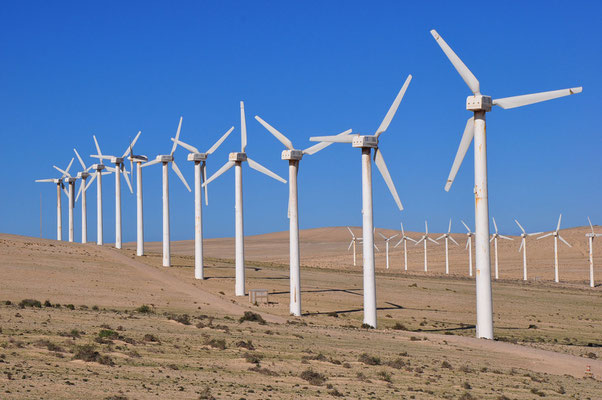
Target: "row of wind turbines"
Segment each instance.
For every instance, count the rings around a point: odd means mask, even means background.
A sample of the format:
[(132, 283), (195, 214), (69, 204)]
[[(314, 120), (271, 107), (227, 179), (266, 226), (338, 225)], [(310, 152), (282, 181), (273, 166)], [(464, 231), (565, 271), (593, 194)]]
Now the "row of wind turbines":
[[(116, 247), (121, 248), (120, 177), (122, 173), (132, 193), (129, 173), (124, 167), (125, 158), (137, 164), (137, 187), (138, 221), (137, 254), (143, 254), (142, 211), (142, 168), (151, 165), (161, 163), (163, 180), (163, 265), (170, 266), (169, 229), (169, 201), (168, 168), (169, 164), (190, 192), (189, 187), (174, 160), (174, 153), (178, 145), (190, 151), (188, 160), (195, 162), (195, 277), (202, 279), (202, 226), (201, 187), (205, 188), (205, 197), (207, 203), (207, 185), (231, 168), (235, 167), (236, 296), (245, 295), (244, 265), (242, 164), (246, 162), (251, 168), (282, 182), (287, 181), (250, 158), (245, 151), (247, 142), (244, 105), (241, 101), (241, 151), (230, 153), (228, 160), (214, 175), (206, 179), (206, 159), (230, 133), (232, 128), (212, 147), (205, 153), (179, 140), (181, 120), (169, 155), (158, 155), (153, 161), (147, 161), (146, 156), (135, 156), (132, 151), (139, 134), (120, 157), (103, 155), (95, 139), (97, 154), (91, 156), (99, 159), (99, 163), (87, 167), (78, 155), (83, 170), (75, 177), (70, 176), (68, 166), (59, 178), (43, 180), (57, 183), (57, 214), (60, 214), (60, 191), (65, 188), (63, 181), (68, 182), (70, 240), (72, 240), (73, 210), (73, 189), (76, 179), (82, 179), (80, 190), (85, 198), (85, 190), (96, 176), (98, 184), (98, 204), (101, 211), (101, 182), (103, 174), (114, 173), (116, 188)], [(296, 149), (287, 137), (259, 117), (254, 117), (287, 148), (282, 153), (282, 159), (288, 162), (289, 168), (290, 274), (291, 314), (299, 316), (301, 312), (297, 191), (297, 170), (304, 155), (311, 155), (332, 143), (346, 143), (361, 150), (362, 180), (362, 225), (364, 312), (364, 324), (377, 328), (374, 259), (374, 239), (372, 181), (372, 159), (388, 187), (399, 210), (403, 207), (379, 146), (379, 138), (388, 128), (412, 79), (409, 75), (381, 123), (373, 134), (353, 133), (349, 130), (334, 136), (311, 137), (310, 141), (320, 142), (304, 150)], [(476, 78), (436, 31), (432, 29), (431, 34), (473, 93), (467, 98), (466, 109), (474, 114), (467, 122), (461, 142), (444, 189), (449, 190), (473, 138), (475, 142), (475, 240), (477, 316), (477, 337), (493, 339), (493, 310), (491, 288), (489, 245), (489, 223), (485, 123), (485, 115), (496, 105), (504, 109), (508, 109), (540, 102), (581, 92), (581, 87), (496, 99), (481, 94), (479, 82)], [(98, 222), (99, 236), (98, 243), (102, 245), (102, 218)], [(97, 171), (86, 185), (88, 170)], [(102, 160), (110, 160), (114, 167), (105, 167)], [(422, 241), (426, 243), (430, 239), (426, 233)], [(85, 200), (82, 200), (82, 215), (84, 206)], [(57, 238), (61, 235), (58, 227)]]
[[(445, 247), (445, 275), (450, 274), (449, 261), (449, 240), (459, 247), (459, 243), (451, 235), (452, 220), (450, 219), (447, 232), (435, 239), (431, 238), (428, 231), (428, 222), (425, 220), (425, 233), (420, 239), (416, 240), (407, 235), (404, 230), (403, 223), (401, 223), (401, 232), (390, 236), (385, 236), (382, 232), (378, 232), (385, 242), (385, 261), (386, 269), (390, 269), (389, 242), (400, 235), (399, 241), (391, 248), (396, 248), (403, 244), (404, 271), (408, 271), (408, 258), (407, 241), (413, 242), (415, 246), (424, 243), (424, 272), (428, 272), (428, 254), (427, 245), (429, 241), (437, 245), (444, 239)], [(562, 215), (560, 214), (556, 229), (536, 239), (539, 240), (550, 236), (554, 236), (554, 281), (559, 284), (558, 239), (569, 247), (573, 247), (559, 234)], [(527, 233), (519, 221), (515, 219), (514, 221), (522, 232), (518, 252), (522, 251), (523, 265), (523, 280), (528, 281), (527, 264), (527, 237), (544, 234), (541, 232)], [(593, 226), (588, 216), (588, 221), (591, 231), (585, 234), (589, 244), (589, 275), (590, 287), (595, 287), (594, 274), (593, 241), (594, 237), (602, 237), (602, 233), (595, 233)], [(499, 280), (498, 239), (515, 240), (499, 233), (496, 221), (492, 218), (495, 231), (491, 236), (489, 241), (494, 247), (494, 261), (495, 267), (494, 274), (495, 280)], [(461, 221), (467, 232), (467, 238), (465, 248), (468, 254), (468, 265), (469, 277), (473, 276), (472, 238), (474, 234), (465, 222)], [(353, 266), (357, 266), (356, 243), (362, 243), (362, 238), (355, 235), (350, 227), (346, 227), (352, 236), (347, 251), (353, 250)], [(379, 251), (375, 243), (374, 248)]]

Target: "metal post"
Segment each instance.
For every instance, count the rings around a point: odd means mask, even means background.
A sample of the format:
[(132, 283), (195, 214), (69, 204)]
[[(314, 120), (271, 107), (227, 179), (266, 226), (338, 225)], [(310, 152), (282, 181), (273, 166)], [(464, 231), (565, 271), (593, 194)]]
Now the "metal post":
[(374, 248), (373, 215), (371, 160), (371, 148), (362, 148), (362, 203), (363, 225), (363, 277), (364, 299), (364, 323), (374, 328), (377, 327), (375, 274), (374, 263)]
[(488, 190), (487, 183), (486, 128), (484, 111), (476, 111), (474, 115), (475, 187), (474, 185), (475, 199), (475, 220), (476, 224), (475, 235), (476, 272), (477, 338), (493, 339), (493, 313), (491, 279), (491, 274), (489, 236)]

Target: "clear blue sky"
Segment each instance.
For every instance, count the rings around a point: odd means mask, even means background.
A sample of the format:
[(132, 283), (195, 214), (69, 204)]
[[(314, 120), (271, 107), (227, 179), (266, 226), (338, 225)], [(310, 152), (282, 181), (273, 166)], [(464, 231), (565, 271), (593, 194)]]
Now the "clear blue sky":
[[(375, 225), (384, 228), (397, 228), (402, 219), (409, 230), (422, 230), (425, 217), (433, 231), (443, 231), (452, 216), (455, 231), (464, 231), (458, 220), (474, 223), (472, 146), (450, 193), (442, 190), (468, 114), (464, 100), (470, 92), (428, 32), (435, 27), (480, 80), (482, 91), (496, 98), (583, 85), (583, 94), (511, 110), (496, 109), (488, 115), (488, 143), (490, 210), (503, 232), (518, 233), (512, 218), (517, 217), (530, 230), (552, 230), (561, 211), (564, 215), (563, 226), (585, 225), (587, 215), (602, 225), (602, 114), (600, 110), (602, 87), (602, 35), (600, 31), (601, 1), (565, 2), (554, 1), (462, 3), (454, 2), (274, 2), (186, 1), (170, 2), (4, 1), (0, 18), (0, 120), (3, 192), (0, 216), (0, 231), (37, 236), (39, 231), (39, 197), (43, 200), (44, 237), (55, 237), (55, 186), (35, 183), (33, 179), (54, 177), (53, 164), (64, 166), (74, 156), (72, 147), (87, 155), (94, 153), (92, 134), (96, 134), (105, 153), (123, 153), (130, 137), (143, 130), (135, 152), (152, 156), (169, 151), (180, 114), (184, 117), (181, 139), (205, 150), (233, 124), (236, 131), (207, 162), (211, 174), (240, 146), (239, 100), (246, 102), (249, 138), (248, 155), (283, 176), (287, 176), (287, 163), (279, 158), (283, 146), (252, 118), (257, 114), (289, 136), (297, 148), (309, 147), (309, 136), (337, 133), (348, 128), (370, 134), (375, 131), (408, 74), (413, 74), (413, 80), (391, 126), (381, 138), (381, 148), (406, 210), (399, 212), (380, 175), (374, 170)], [(361, 225), (360, 153), (349, 145), (336, 144), (302, 161), (299, 177), (301, 228), (341, 225)], [(247, 235), (287, 229), (287, 186), (245, 167), (244, 174), (245, 228)], [(210, 186), (210, 206), (204, 209), (206, 236), (234, 236), (234, 176), (231, 170)], [(161, 168), (154, 166), (144, 170), (144, 188), (146, 239), (161, 239)], [(171, 173), (172, 238), (185, 240), (193, 237), (193, 197)], [(104, 178), (105, 240), (114, 241), (114, 180)], [(124, 240), (135, 241), (135, 196), (126, 193), (123, 199)], [(89, 191), (89, 238), (95, 240), (95, 186)], [(191, 184), (194, 170), (180, 148), (175, 158)], [(76, 203), (76, 236), (79, 240), (80, 209)]]

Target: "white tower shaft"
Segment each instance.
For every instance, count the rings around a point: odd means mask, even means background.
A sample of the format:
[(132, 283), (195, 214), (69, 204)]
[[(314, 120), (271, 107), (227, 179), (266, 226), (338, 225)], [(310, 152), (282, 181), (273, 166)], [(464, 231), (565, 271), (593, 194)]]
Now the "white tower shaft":
[(143, 217), (143, 203), (142, 180), (142, 167), (141, 169), (142, 162), (137, 160), (136, 165), (136, 178), (137, 190), (136, 194), (137, 206), (137, 244), (136, 253), (138, 257), (144, 255), (144, 240)]
[(242, 171), (242, 166), (240, 161), (237, 161), (235, 165), (235, 296), (245, 296), (245, 276), (244, 253), (244, 236), (243, 213)]
[(82, 215), (81, 216), (81, 240), (83, 244), (87, 243), (87, 207), (86, 184), (86, 178), (82, 178), (81, 184), (84, 186), (81, 188), (82, 194), (81, 192), (82, 197), (81, 210)]
[(427, 272), (428, 272), (428, 266), (427, 249), (427, 238), (425, 238), (423, 242), (424, 242), (424, 271)]
[(120, 249), (122, 248), (122, 233), (121, 202), (121, 184), (120, 175), (121, 173), (120, 164), (116, 164), (115, 173), (115, 179), (116, 193), (115, 200), (116, 198), (115, 217), (115, 248)]
[(558, 237), (556, 234), (554, 237), (554, 258), (555, 256), (554, 264), (554, 268), (555, 282), (558, 283), (559, 281), (559, 276), (558, 257)]
[(201, 187), (202, 174), (201, 161), (195, 161), (194, 167), (195, 175), (195, 249), (195, 279), (204, 279), (203, 250), (202, 214), (202, 185)]
[(498, 268), (498, 239), (496, 235), (494, 238), (494, 248), (495, 266), (495, 278), (496, 280), (499, 279)]
[(477, 334), (477, 338), (493, 339), (493, 314), (491, 280), (491, 272), (489, 247), (489, 225), (487, 173), (486, 132), (485, 111), (476, 111), (474, 115), (475, 187), (475, 240), (476, 272)]
[(163, 222), (163, 248), (162, 265), (165, 267), (171, 267), (170, 248), (170, 226), (169, 203), (169, 194), (168, 171), (168, 163), (163, 161), (162, 166), (162, 200)]
[(404, 243), (403, 241), (404, 249), (404, 259), (405, 265), (404, 263), (405, 269), (406, 272), (408, 270), (407, 253), (407, 239), (406, 241), (404, 237)]
[(62, 208), (61, 189), (61, 185), (59, 182), (57, 185), (57, 240), (60, 241), (62, 240)]
[(377, 327), (376, 306), (376, 293), (375, 280), (374, 257), (373, 209), (372, 192), (371, 155), (371, 148), (362, 148), (362, 203), (363, 225), (363, 277), (364, 299), (364, 323), (375, 328)]
[(389, 269), (389, 241), (387, 240), (385, 244), (386, 250), (386, 269)]
[(445, 245), (446, 263), (446, 274), (449, 274), (449, 268), (448, 251), (448, 238), (446, 235), (445, 240)]
[(528, 278), (527, 271), (527, 266), (526, 247), (526, 238), (523, 238), (523, 279), (525, 282)]
[(356, 241), (354, 237), (353, 242), (353, 266), (356, 266)]
[(593, 236), (589, 236), (589, 253), (590, 279), (590, 287), (595, 287), (594, 278), (594, 274), (593, 245)]
[(299, 229), (298, 216), (298, 190), (297, 181), (299, 160), (289, 160), (289, 213), (290, 267), (290, 314), (297, 316), (301, 316), (301, 298), (300, 275)]
[(97, 245), (103, 245), (103, 217), (102, 194), (102, 174), (100, 169), (97, 172), (97, 230)]
[(69, 242), (73, 242), (74, 240), (74, 186), (74, 182), (70, 181), (68, 185), (69, 189), (68, 190), (68, 199), (69, 203), (68, 207), (69, 231)]

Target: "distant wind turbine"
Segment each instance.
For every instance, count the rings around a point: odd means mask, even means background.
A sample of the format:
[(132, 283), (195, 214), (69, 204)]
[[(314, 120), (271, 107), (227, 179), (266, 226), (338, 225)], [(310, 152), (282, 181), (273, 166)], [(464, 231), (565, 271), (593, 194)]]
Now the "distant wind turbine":
[(397, 244), (393, 247), (395, 248), (401, 244), (403, 241), (404, 251), (404, 270), (406, 271), (408, 270), (407, 253), (407, 240), (409, 240), (415, 243), (417, 241), (413, 239), (406, 235), (404, 230), (403, 223), (399, 223), (401, 224), (401, 237)]
[(353, 266), (356, 266), (356, 244), (357, 242), (361, 242), (361, 238), (357, 238), (349, 227), (347, 227), (347, 228), (352, 236), (348, 249), (348, 252), (353, 246)]
[(427, 221), (425, 219), (425, 234), (414, 244), (417, 245), (422, 242), (424, 242), (424, 271), (427, 272), (428, 270), (427, 247), (427, 241), (430, 241), (436, 244), (440, 244), (437, 241), (429, 237)]
[(544, 235), (537, 238), (537, 240), (550, 236), (554, 236), (554, 258), (555, 258), (554, 262), (555, 282), (558, 283), (559, 281), (558, 252), (558, 238), (568, 246), (572, 247), (565, 239), (561, 237), (559, 233), (562, 215), (560, 214), (556, 230)]
[(594, 278), (594, 270), (593, 247), (593, 239), (596, 237), (602, 237), (602, 234), (598, 233), (595, 233), (594, 230), (593, 226), (589, 217), (588, 216), (588, 221), (591, 229), (591, 233), (588, 233), (584, 236), (588, 237), (589, 245), (589, 253), (590, 275), (590, 287), (595, 287)]
[(541, 234), (543, 232), (536, 232), (527, 234), (525, 230), (522, 226), (518, 221), (519, 220), (515, 219), (516, 224), (518, 225), (522, 232), (521, 237), (521, 242), (520, 246), (518, 250), (520, 252), (522, 248), (523, 254), (523, 280), (525, 281), (528, 279), (527, 270), (526, 242), (526, 238), (529, 236), (533, 236)]
[(495, 265), (495, 280), (499, 279), (498, 266), (498, 247), (497, 242), (498, 238), (501, 238), (507, 240), (513, 240), (513, 239), (507, 236), (501, 235), (498, 233), (498, 228), (494, 217), (493, 219), (492, 217), (495, 230), (495, 232), (491, 237), (490, 242), (494, 242)]
[[(68, 197), (68, 193), (65, 189), (63, 179), (66, 175), (62, 173), (60, 178), (56, 178), (42, 179), (35, 180), (35, 182), (44, 183), (48, 182), (53, 183), (57, 185), (57, 240), (60, 241), (62, 240), (62, 207), (61, 190), (63, 190)], [(67, 168), (68, 171), (71, 164)]]
[(469, 261), (469, 276), (473, 277), (473, 269), (472, 248), (472, 241), (471, 239), (474, 233), (473, 233), (464, 221), (461, 221), (467, 230), (467, 240), (465, 249), (468, 249)]
[(446, 265), (446, 274), (449, 274), (449, 266), (448, 247), (448, 239), (455, 243), (457, 245), (459, 245), (456, 240), (452, 237), (450, 233), (451, 231), (451, 225), (452, 221), (450, 217), (450, 219), (448, 228), (448, 232), (442, 235), (438, 238), (435, 240), (440, 240), (444, 238), (445, 238), (445, 245)]
[(73, 211), (74, 205), (74, 185), (77, 179), (70, 175), (69, 170), (75, 158), (72, 158), (67, 168), (64, 170), (56, 166), (52, 166), (64, 175), (60, 178), (67, 181), (68, 185), (68, 192), (67, 192), (69, 204), (68, 205), (68, 228), (69, 226), (68, 236), (69, 242), (74, 242), (74, 215)]
[(388, 237), (379, 232), (380, 236), (385, 240), (386, 258), (386, 269), (389, 269), (389, 241), (394, 238), (400, 235), (398, 234), (396, 234), (392, 236)]

